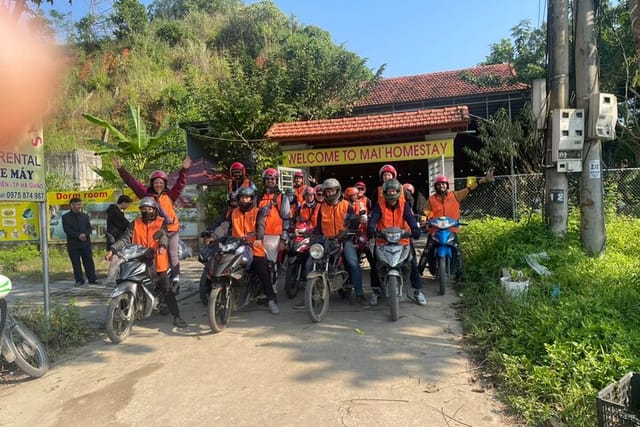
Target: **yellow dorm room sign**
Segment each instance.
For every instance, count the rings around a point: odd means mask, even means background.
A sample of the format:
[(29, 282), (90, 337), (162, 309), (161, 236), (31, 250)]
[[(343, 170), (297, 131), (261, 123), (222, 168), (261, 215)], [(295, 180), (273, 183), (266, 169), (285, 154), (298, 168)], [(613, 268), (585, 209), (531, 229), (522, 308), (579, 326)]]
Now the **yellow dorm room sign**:
[(334, 165), (376, 163), (394, 162), (406, 160), (412, 160), (445, 157), (453, 157), (453, 139), (444, 139), (443, 140), (423, 141), (384, 145), (363, 146), (285, 151), (284, 156), (284, 165), (291, 167), (304, 167)]

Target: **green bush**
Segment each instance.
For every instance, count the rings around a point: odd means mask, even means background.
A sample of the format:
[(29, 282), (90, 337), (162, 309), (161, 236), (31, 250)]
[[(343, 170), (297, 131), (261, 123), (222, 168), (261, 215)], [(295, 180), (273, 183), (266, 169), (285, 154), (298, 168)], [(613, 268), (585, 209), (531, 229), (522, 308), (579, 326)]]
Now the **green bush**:
[[(548, 423), (551, 418), (557, 418), (572, 426), (595, 426), (595, 396), (604, 386), (621, 378), (626, 372), (640, 369), (640, 311), (637, 306), (640, 299), (640, 263), (637, 256), (640, 250), (640, 242), (632, 236), (640, 235), (640, 220), (616, 217), (607, 222), (607, 253), (598, 257), (588, 257), (582, 247), (578, 219), (572, 216), (566, 237), (561, 239), (549, 234), (541, 218), (534, 218), (528, 223), (515, 223), (501, 219), (486, 219), (473, 221), (459, 233), (465, 259), (465, 280), (463, 294), (463, 320), (468, 343), (493, 376), (506, 402), (529, 422), (536, 425)], [(499, 281), (502, 268), (526, 268), (525, 255), (545, 251), (550, 258), (540, 262), (552, 271), (551, 276), (543, 277), (533, 274), (528, 292), (524, 298), (511, 298), (503, 293)]]
[(40, 258), (40, 253), (36, 246), (31, 244), (20, 244), (10, 249), (5, 249), (1, 251), (0, 264), (0, 272), (5, 273), (17, 272), (18, 266), (23, 261), (35, 258)]

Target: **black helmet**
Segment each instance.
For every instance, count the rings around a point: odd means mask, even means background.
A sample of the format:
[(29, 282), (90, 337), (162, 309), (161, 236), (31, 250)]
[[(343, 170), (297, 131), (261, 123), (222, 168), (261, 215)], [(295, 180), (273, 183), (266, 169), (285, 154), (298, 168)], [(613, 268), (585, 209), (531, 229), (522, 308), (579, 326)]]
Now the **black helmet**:
[[(398, 181), (394, 179), (389, 180), (385, 181), (382, 187), (383, 196), (387, 202), (393, 202), (397, 201), (400, 197), (403, 190), (402, 185)], [(391, 194), (387, 193), (390, 190), (396, 190)]]
[[(237, 189), (236, 195), (238, 202), (238, 206), (242, 212), (246, 212), (250, 210), (254, 206), (255, 200), (255, 191), (252, 187), (244, 186)], [(243, 197), (251, 197), (251, 202), (245, 202), (240, 199)]]
[[(329, 203), (332, 204), (337, 201), (341, 194), (341, 184), (337, 179), (333, 178), (328, 178), (323, 182), (322, 187), (325, 200)], [(329, 197), (326, 194), (326, 190), (330, 188), (334, 188), (337, 190), (333, 196)]]

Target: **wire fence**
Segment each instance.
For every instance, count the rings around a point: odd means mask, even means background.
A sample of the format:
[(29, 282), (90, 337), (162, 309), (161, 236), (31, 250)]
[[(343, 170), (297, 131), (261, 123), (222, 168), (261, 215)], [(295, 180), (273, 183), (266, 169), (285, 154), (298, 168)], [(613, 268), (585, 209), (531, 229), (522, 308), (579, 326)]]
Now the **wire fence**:
[[(511, 219), (518, 221), (544, 209), (543, 204), (544, 198), (544, 174), (530, 174), (528, 175), (518, 175), (496, 176), (494, 184), (481, 186), (465, 200), (461, 204), (461, 210), (465, 218), (471, 219), (486, 216), (495, 216)], [(626, 215), (640, 219), (640, 168), (627, 168), (623, 169), (608, 169), (603, 171), (603, 198), (605, 214)], [(579, 208), (580, 174), (569, 174), (568, 210)], [(466, 178), (458, 178), (454, 184), (456, 189), (463, 188), (466, 184)]]

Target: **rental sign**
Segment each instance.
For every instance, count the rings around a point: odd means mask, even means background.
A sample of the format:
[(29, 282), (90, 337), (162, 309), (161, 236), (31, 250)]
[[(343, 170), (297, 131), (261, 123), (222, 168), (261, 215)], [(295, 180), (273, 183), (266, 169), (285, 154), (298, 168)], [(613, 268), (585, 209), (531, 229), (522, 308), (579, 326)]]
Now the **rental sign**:
[(411, 142), (389, 145), (382, 145), (347, 147), (320, 149), (296, 150), (284, 152), (284, 165), (291, 167), (303, 167), (337, 165), (394, 162), (398, 161), (447, 157), (453, 157), (453, 139)]

